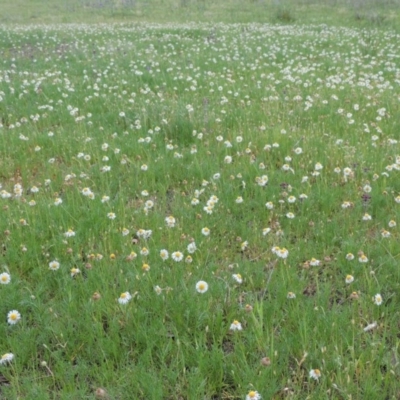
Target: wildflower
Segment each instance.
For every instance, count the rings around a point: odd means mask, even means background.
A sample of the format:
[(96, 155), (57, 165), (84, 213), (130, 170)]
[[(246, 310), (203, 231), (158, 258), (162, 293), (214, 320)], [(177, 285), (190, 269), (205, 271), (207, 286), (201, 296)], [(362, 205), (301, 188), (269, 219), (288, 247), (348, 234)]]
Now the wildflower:
[(312, 266), (319, 266), (320, 264), (320, 260), (318, 260), (314, 258), (311, 259), (309, 264)]
[(105, 195), (103, 196), (102, 197), (101, 202), (104, 203), (108, 202), (110, 199), (110, 197)]
[(394, 220), (390, 220), (392, 221), (389, 221), (388, 225), (390, 226), (388, 227), (392, 227), (391, 228), (396, 226), (396, 222)]
[(341, 206), (344, 210), (345, 209), (349, 208), (353, 206), (353, 203), (348, 201), (344, 201)]
[(142, 265), (142, 269), (144, 272), (148, 272), (150, 269), (150, 268), (149, 264), (145, 263)]
[(359, 298), (359, 294), (355, 291), (350, 294), (350, 299), (355, 300), (357, 300)]
[(288, 255), (288, 250), (285, 248), (279, 248), (279, 249), (276, 254), (277, 256), (281, 258), (286, 259)]
[(127, 236), (129, 234), (129, 230), (127, 228), (123, 228), (122, 230), (122, 234), (123, 236)]
[(15, 325), (21, 318), (21, 314), (16, 310), (11, 310), (7, 315), (7, 320), (8, 324), (13, 325)]
[(9, 284), (11, 280), (11, 278), (10, 274), (9, 274), (5, 272), (4, 272), (0, 274), (0, 284)]
[(14, 354), (10, 353), (6, 353), (2, 355), (0, 359), (0, 365), (3, 365), (12, 361), (14, 357)]
[(311, 369), (309, 373), (309, 377), (315, 380), (317, 380), (321, 377), (321, 373), (319, 369)]
[(116, 214), (112, 212), (108, 212), (110, 213), (107, 213), (107, 217), (112, 220), (114, 220), (116, 218)]
[(54, 260), (49, 263), (49, 269), (53, 270), (54, 271), (58, 270), (60, 266), (60, 263), (58, 261)]
[(188, 263), (192, 263), (193, 260), (191, 256), (189, 255), (185, 258), (185, 262)]
[(230, 156), (226, 156), (224, 159), (224, 163), (228, 164), (232, 163), (232, 157)]
[(322, 170), (323, 168), (322, 164), (318, 162), (314, 165), (316, 166), (313, 168), (317, 171)]
[(143, 171), (147, 171), (148, 170), (148, 166), (145, 164), (144, 163), (141, 167), (142, 172)]
[(370, 185), (366, 184), (365, 186), (364, 184), (363, 190), (365, 193), (369, 193), (373, 190), (372, 189)]
[(157, 295), (160, 295), (162, 292), (162, 288), (161, 290), (160, 285), (159, 287), (158, 285), (154, 287), (154, 289)]
[(126, 304), (130, 301), (132, 297), (130, 293), (128, 292), (122, 292), (118, 300), (119, 303), (122, 304)]
[(272, 202), (268, 202), (264, 205), (268, 208), (267, 209), (271, 210), (275, 207), (274, 206)]
[(271, 228), (264, 228), (262, 232), (264, 237), (265, 236), (271, 231)]
[(296, 297), (295, 293), (293, 292), (288, 292), (287, 297), (287, 299), (295, 299)]
[(147, 200), (145, 203), (145, 207), (149, 209), (153, 208), (154, 204), (155, 203), (151, 200)]
[(296, 197), (292, 195), (290, 196), (289, 196), (287, 201), (290, 203), (294, 203), (296, 201)]
[(348, 284), (352, 283), (354, 281), (354, 277), (353, 276), (348, 274), (347, 276), (346, 274), (345, 282)]
[(166, 260), (169, 258), (169, 254), (167, 250), (164, 249), (160, 251), (160, 256), (164, 262)]
[(387, 238), (391, 236), (391, 233), (388, 231), (384, 229), (382, 229), (381, 234), (381, 235), (383, 238)]
[(233, 331), (241, 331), (243, 329), (241, 323), (239, 321), (235, 320), (234, 320), (232, 324), (230, 326), (230, 330)]
[(372, 217), (367, 213), (365, 213), (362, 218), (363, 221), (368, 221), (372, 219)]
[(149, 250), (145, 247), (144, 247), (140, 250), (140, 254), (144, 256), (150, 255), (149, 254)]
[(209, 228), (205, 227), (201, 230), (201, 232), (204, 236), (208, 236), (210, 235), (210, 231)]
[(71, 277), (75, 277), (76, 276), (81, 272), (78, 268), (75, 267), (71, 269), (70, 272)]
[(288, 212), (286, 215), (287, 218), (289, 219), (293, 219), (295, 216), (292, 212)]
[(176, 251), (171, 254), (171, 256), (174, 261), (179, 262), (183, 259), (183, 255), (180, 251)]
[(167, 216), (169, 217), (165, 218), (165, 221), (168, 227), (175, 227), (176, 219), (172, 216)]
[(261, 399), (261, 395), (256, 391), (252, 391), (254, 390), (250, 391), (249, 392), (246, 396), (246, 400), (259, 400)]
[(61, 198), (55, 198), (54, 203), (54, 205), (58, 206), (59, 205), (63, 203), (61, 202), (63, 202)]
[(380, 294), (376, 294), (373, 298), (374, 304), (375, 304), (379, 306), (382, 304), (383, 300), (381, 295)]
[(367, 263), (368, 262), (368, 258), (364, 255), (366, 254), (361, 254), (359, 258), (359, 262), (363, 263)]
[(395, 199), (396, 204), (397, 203), (400, 203), (400, 196), (397, 196)]
[(299, 155), (300, 154), (303, 152), (302, 148), (298, 147), (295, 149), (294, 150), (295, 154)]
[(196, 285), (196, 289), (198, 293), (204, 293), (208, 290), (208, 286), (207, 282), (203, 281), (198, 281)]
[(75, 236), (75, 232), (71, 229), (68, 229), (68, 231), (64, 233), (64, 236), (68, 238), (71, 237)]
[(241, 275), (239, 274), (233, 274), (232, 276), (235, 281), (240, 284), (243, 282), (243, 279)]
[(243, 203), (244, 200), (243, 199), (241, 196), (238, 196), (235, 201), (238, 205), (239, 204)]
[(352, 260), (354, 259), (354, 255), (352, 253), (348, 253), (346, 256), (346, 259), (351, 261)]
[(195, 242), (191, 242), (187, 247), (187, 251), (191, 254), (193, 254), (197, 249), (196, 244)]
[(191, 201), (191, 205), (195, 205), (199, 204), (199, 200), (197, 198), (193, 198)]
[(137, 256), (137, 255), (133, 250), (126, 258), (127, 261), (131, 261), (134, 260)]

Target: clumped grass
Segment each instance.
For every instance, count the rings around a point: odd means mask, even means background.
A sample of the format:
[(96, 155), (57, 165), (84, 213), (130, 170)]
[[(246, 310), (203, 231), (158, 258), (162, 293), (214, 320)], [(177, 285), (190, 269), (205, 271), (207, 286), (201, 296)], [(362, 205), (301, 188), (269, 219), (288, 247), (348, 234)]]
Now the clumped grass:
[(398, 33), (392, 30), (308, 25), (197, 23), (178, 24), (120, 23), (116, 24), (26, 25), (0, 26), (0, 206), (3, 214), (0, 220), (0, 398), (9, 399), (250, 399), (259, 398), (326, 399), (397, 399), (399, 395), (399, 238), (400, 208), (399, 91), (400, 73), (397, 63)]

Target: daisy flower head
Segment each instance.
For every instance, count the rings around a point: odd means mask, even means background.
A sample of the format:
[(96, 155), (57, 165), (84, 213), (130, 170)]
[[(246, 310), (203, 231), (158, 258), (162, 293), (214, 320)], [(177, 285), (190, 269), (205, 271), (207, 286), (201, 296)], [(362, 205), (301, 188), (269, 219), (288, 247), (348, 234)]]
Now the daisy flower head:
[(21, 314), (16, 310), (11, 310), (7, 315), (7, 320), (8, 324), (13, 325), (17, 324), (21, 318)]
[(193, 262), (193, 258), (189, 255), (185, 258), (185, 262), (189, 264)]
[(352, 253), (348, 253), (346, 256), (346, 260), (349, 260), (350, 261), (354, 259), (355, 258), (353, 254)]
[(128, 292), (122, 292), (118, 300), (119, 304), (123, 304), (122, 305), (126, 304), (130, 301), (132, 297), (130, 293)]
[(232, 276), (235, 281), (240, 284), (243, 282), (243, 278), (242, 278), (241, 274), (233, 274)]
[(246, 395), (246, 400), (259, 400), (261, 399), (261, 395), (256, 391), (252, 390)]
[(314, 169), (317, 171), (321, 170), (323, 169), (323, 165), (321, 163), (317, 162), (315, 165)]
[(81, 272), (78, 268), (75, 267), (71, 269), (70, 272), (71, 277), (75, 277), (76, 276)]
[(242, 196), (238, 196), (235, 201), (238, 205), (239, 204), (243, 203), (244, 200), (243, 200)]
[(317, 380), (321, 377), (321, 373), (319, 369), (311, 369), (309, 373), (309, 377), (315, 380)]
[(368, 221), (372, 219), (371, 215), (370, 215), (367, 213), (365, 213), (362, 218), (363, 221)]
[(181, 251), (176, 251), (171, 254), (172, 259), (177, 262), (178, 262), (182, 261), (183, 257), (183, 253), (179, 252)]
[(10, 363), (14, 358), (14, 354), (10, 353), (4, 353), (0, 358), (0, 365), (5, 365), (6, 363)]
[(114, 220), (116, 218), (116, 214), (112, 212), (108, 212), (110, 213), (107, 213), (107, 217), (112, 220)]
[(279, 249), (276, 253), (277, 256), (281, 258), (286, 259), (289, 253), (287, 249), (285, 248), (279, 248)]
[(144, 247), (140, 250), (140, 254), (144, 256), (150, 255), (149, 254), (149, 250), (145, 247)]
[(201, 233), (205, 236), (209, 236), (210, 234), (210, 229), (208, 227), (204, 227), (201, 231)]
[(60, 198), (55, 198), (54, 203), (54, 205), (58, 206), (58, 205), (62, 204), (62, 199)]
[(176, 221), (176, 220), (173, 216), (169, 216), (165, 218), (165, 221), (168, 227), (175, 227)]
[(206, 292), (207, 292), (208, 288), (208, 283), (204, 281), (198, 281), (196, 284), (196, 288), (197, 292), (202, 294)]
[(310, 265), (313, 266), (319, 266), (320, 264), (320, 260), (313, 258), (310, 260)]
[(167, 250), (166, 249), (162, 249), (160, 252), (160, 256), (164, 262), (166, 260), (169, 258), (169, 254)]
[(271, 228), (264, 228), (262, 231), (263, 236), (266, 236), (270, 231), (271, 233)]
[(354, 277), (352, 275), (348, 274), (347, 276), (346, 274), (345, 282), (348, 284), (352, 283), (354, 281)]
[(196, 244), (195, 242), (191, 242), (187, 247), (187, 251), (191, 254), (193, 254), (197, 249)]
[(233, 331), (239, 331), (243, 330), (241, 323), (237, 320), (234, 320), (232, 324), (230, 326), (230, 330)]
[(391, 228), (396, 226), (396, 222), (394, 220), (390, 220), (388, 224)]
[(292, 212), (288, 212), (286, 215), (287, 218), (289, 219), (293, 219), (295, 216)]
[(367, 263), (368, 261), (368, 259), (366, 255), (365, 254), (361, 254), (359, 257), (359, 262), (363, 263)]
[(49, 269), (53, 270), (54, 271), (58, 270), (60, 266), (60, 263), (58, 261), (54, 260), (49, 263)]
[(145, 262), (142, 266), (142, 270), (145, 272), (148, 272), (150, 269), (150, 265), (146, 263)]
[(295, 299), (296, 297), (295, 293), (293, 292), (288, 292), (287, 297), (287, 299)]
[(9, 274), (5, 272), (4, 272), (0, 274), (0, 284), (4, 284), (5, 285), (10, 283), (11, 279), (11, 278), (10, 274)]
[(381, 295), (380, 294), (376, 294), (373, 298), (374, 304), (375, 304), (379, 306), (382, 304), (383, 300)]
[(273, 203), (271, 202), (267, 202), (265, 205), (267, 209), (272, 210), (274, 207)]
[(381, 230), (381, 235), (383, 238), (387, 238), (391, 236), (391, 233), (388, 231), (384, 229)]
[(67, 229), (69, 230), (65, 232), (64, 235), (65, 237), (70, 238), (68, 237), (73, 237), (75, 236), (75, 232), (71, 229)]

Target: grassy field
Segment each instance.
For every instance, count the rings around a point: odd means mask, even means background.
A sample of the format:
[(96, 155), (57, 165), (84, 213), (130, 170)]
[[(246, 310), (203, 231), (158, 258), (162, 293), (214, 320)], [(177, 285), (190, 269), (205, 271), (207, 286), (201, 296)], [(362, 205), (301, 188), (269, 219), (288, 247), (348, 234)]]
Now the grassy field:
[(398, 10), (396, 3), (329, 4), (233, 3), (110, 3), (8, 2), (0, 1), (0, 189), (0, 399), (169, 399), (173, 400), (272, 399), (399, 399), (399, 365), (400, 213), (400, 88)]

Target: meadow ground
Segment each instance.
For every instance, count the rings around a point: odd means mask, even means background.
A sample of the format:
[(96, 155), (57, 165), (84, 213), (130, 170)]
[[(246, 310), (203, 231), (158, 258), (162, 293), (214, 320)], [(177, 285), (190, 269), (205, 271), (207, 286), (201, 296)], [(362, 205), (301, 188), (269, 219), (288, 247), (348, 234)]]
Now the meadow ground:
[(2, 3), (0, 40), (0, 399), (183, 399), (399, 399), (399, 362), (400, 150), (400, 53), (397, 4), (348, 6), (337, 2), (324, 5), (247, 3), (240, 9), (236, 3), (152, 3), (47, 3)]

